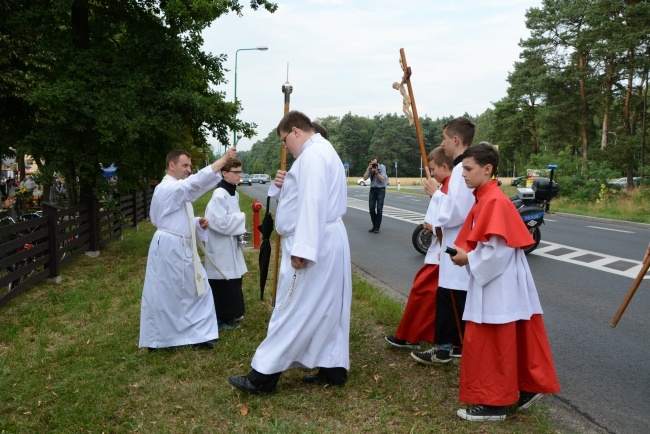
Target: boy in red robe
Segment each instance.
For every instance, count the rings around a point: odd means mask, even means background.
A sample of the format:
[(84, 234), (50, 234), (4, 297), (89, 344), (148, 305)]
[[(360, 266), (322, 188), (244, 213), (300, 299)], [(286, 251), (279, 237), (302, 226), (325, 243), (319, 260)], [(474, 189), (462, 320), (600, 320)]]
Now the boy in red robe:
[[(419, 341), (433, 343), (434, 339), (436, 311), (436, 293), (438, 286), (440, 242), (434, 232), (433, 239), (425, 257), (424, 264), (416, 274), (403, 316), (395, 334), (384, 337), (391, 345), (401, 348), (419, 348)], [(453, 158), (446, 155), (443, 148), (437, 147), (427, 157), (429, 171), (438, 184), (438, 188), (446, 195), (453, 165)], [(433, 226), (438, 209), (439, 201), (438, 196), (433, 197), (435, 190), (434, 182), (425, 181), (425, 190), (432, 196), (424, 221), (425, 227), (429, 232), (433, 232)]]
[(457, 266), (469, 265), (470, 280), (463, 318), (466, 322), (460, 380), (460, 401), (472, 405), (456, 412), (460, 418), (472, 421), (491, 421), (506, 420), (506, 406), (516, 403), (519, 410), (528, 408), (545, 394), (556, 393), (560, 390), (542, 317), (542, 311), (537, 292), (522, 248), (534, 242), (513, 204), (498, 186), (498, 181), (491, 179), (497, 171), (499, 160), (498, 151), (489, 143), (483, 142), (469, 148), (464, 154), (462, 175), (467, 186), (474, 189), (476, 201), (455, 241), (457, 252), (451, 259)]

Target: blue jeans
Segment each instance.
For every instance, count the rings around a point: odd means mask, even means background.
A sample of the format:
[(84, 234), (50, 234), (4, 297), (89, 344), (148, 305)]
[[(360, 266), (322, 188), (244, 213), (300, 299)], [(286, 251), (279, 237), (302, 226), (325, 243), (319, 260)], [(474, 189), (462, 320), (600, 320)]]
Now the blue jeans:
[(380, 228), (382, 219), (382, 213), (386, 189), (383, 187), (379, 188), (375, 187), (371, 187), (369, 195), (369, 210), (371, 219), (373, 224), (373, 228), (378, 229)]

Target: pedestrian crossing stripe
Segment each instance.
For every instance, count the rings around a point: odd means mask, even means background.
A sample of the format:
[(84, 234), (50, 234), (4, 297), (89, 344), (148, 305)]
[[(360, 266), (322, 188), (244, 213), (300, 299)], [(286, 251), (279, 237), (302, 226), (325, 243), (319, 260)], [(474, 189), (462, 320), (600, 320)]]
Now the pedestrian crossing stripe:
[[(382, 211), (382, 218), (386, 217), (408, 222), (420, 225), (419, 224), (423, 223), (425, 214), (406, 210), (394, 207), (384, 205)], [(348, 197), (347, 202), (348, 207), (367, 212), (369, 211), (368, 201), (366, 201)]]
[[(545, 241), (542, 240), (537, 248), (530, 254), (590, 268), (635, 279), (640, 272), (643, 265), (640, 261), (623, 258), (564, 245)], [(647, 272), (645, 279), (650, 278)]]
[[(530, 254), (590, 268), (609, 273), (629, 277), (635, 279), (641, 270), (643, 264), (639, 261), (581, 249), (569, 246), (549, 242), (542, 240), (537, 248)], [(384, 205), (382, 216), (420, 225), (424, 220), (425, 214), (405, 210), (398, 208)], [(347, 207), (367, 212), (369, 211), (367, 201), (348, 197), (347, 202)], [(647, 273), (644, 279), (650, 278)]]

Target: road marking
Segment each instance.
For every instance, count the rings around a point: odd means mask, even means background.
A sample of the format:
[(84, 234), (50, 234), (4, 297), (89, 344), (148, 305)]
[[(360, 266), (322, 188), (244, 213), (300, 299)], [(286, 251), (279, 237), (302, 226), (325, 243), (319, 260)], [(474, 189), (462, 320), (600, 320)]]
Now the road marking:
[[(424, 221), (425, 214), (406, 210), (399, 208), (384, 205), (383, 209), (382, 216), (399, 220), (419, 225)], [(348, 197), (347, 202), (348, 207), (368, 212), (368, 201)]]
[[(639, 261), (604, 254), (555, 243), (548, 242), (542, 240), (539, 247), (530, 254), (590, 268), (609, 273), (623, 276), (635, 279), (640, 272), (643, 264)], [(650, 278), (647, 273), (644, 279)]]
[(589, 228), (604, 230), (619, 232), (626, 233), (635, 233), (632, 231), (621, 230), (608, 228), (594, 226), (586, 226)]

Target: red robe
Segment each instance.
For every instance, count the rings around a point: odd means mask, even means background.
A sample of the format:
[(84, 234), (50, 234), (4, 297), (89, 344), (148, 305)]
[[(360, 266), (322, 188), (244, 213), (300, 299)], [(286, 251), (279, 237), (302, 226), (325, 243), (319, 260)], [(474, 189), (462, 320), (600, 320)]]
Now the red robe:
[[(460, 378), (460, 401), (471, 404), (503, 406), (517, 402), (519, 391), (542, 393), (556, 393), (560, 391), (546, 332), (541, 314), (535, 314), (528, 320), (520, 320), (502, 324), (466, 322)], [(508, 248), (520, 248), (532, 244), (533, 240), (514, 206), (498, 187), (497, 181), (491, 181), (473, 192), (477, 200), (460, 232), (454, 245), (469, 251), (473, 250), (479, 243), (486, 242), (493, 236), (503, 237)], [(481, 286), (471, 285), (469, 291), (482, 290)], [(513, 286), (517, 281), (517, 275), (512, 275)], [(509, 267), (503, 272), (513, 272)]]
[[(436, 311), (436, 294), (438, 286), (439, 268), (439, 264), (427, 264), (425, 263), (416, 274), (403, 316), (395, 334), (396, 338), (413, 343), (417, 343), (421, 341), (433, 343), (434, 339)], [(446, 177), (442, 183), (441, 192), (446, 194), (448, 190), (450, 177)], [(435, 237), (432, 242), (440, 242)]]

